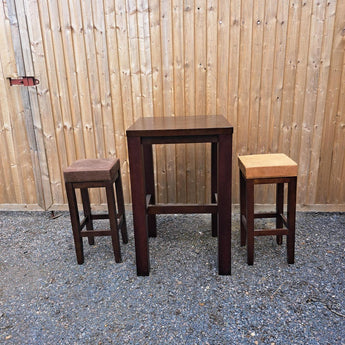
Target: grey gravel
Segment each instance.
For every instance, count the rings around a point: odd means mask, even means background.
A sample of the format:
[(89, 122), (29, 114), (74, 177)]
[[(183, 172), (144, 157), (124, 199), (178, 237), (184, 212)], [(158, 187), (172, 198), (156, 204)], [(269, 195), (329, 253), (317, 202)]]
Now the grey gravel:
[[(294, 265), (287, 265), (285, 244), (279, 247), (273, 237), (255, 238), (255, 263), (251, 267), (246, 264), (246, 249), (239, 246), (239, 215), (233, 214), (232, 276), (218, 276), (217, 271), (217, 239), (211, 237), (210, 215), (178, 215), (158, 216), (158, 237), (150, 240), (151, 273), (149, 277), (136, 277), (132, 216), (127, 214), (129, 243), (122, 246), (123, 263), (115, 264), (110, 238), (96, 238), (96, 246), (89, 246), (85, 238), (85, 264), (77, 265), (68, 212), (56, 212), (53, 219), (50, 212), (0, 212), (0, 344), (238, 344), (345, 344), (345, 259), (345, 213), (297, 213), (296, 261)], [(102, 221), (98, 225), (104, 228), (107, 224)]]

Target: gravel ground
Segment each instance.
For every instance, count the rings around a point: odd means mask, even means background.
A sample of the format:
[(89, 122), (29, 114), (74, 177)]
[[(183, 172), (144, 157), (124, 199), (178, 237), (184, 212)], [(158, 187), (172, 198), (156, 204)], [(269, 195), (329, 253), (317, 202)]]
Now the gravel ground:
[(239, 227), (238, 214), (233, 215), (232, 276), (217, 275), (217, 240), (211, 237), (210, 215), (171, 215), (158, 217), (158, 237), (150, 240), (151, 273), (149, 277), (136, 277), (132, 216), (127, 214), (129, 243), (122, 246), (123, 263), (115, 264), (110, 238), (96, 238), (96, 246), (89, 246), (85, 238), (85, 263), (77, 266), (68, 212), (55, 213), (56, 218), (52, 218), (50, 212), (0, 212), (0, 344), (248, 344), (345, 344), (345, 213), (297, 213), (296, 264), (287, 265), (285, 245), (278, 247), (273, 237), (256, 238), (254, 267), (246, 265), (246, 249), (239, 246)]

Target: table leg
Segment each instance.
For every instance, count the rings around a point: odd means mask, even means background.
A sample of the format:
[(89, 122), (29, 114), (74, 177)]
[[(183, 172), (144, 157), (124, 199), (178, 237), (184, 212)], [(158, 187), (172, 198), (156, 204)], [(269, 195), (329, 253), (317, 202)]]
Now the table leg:
[(146, 190), (145, 190), (143, 150), (140, 137), (127, 137), (131, 185), (134, 232), (135, 242), (136, 258), (137, 274), (141, 276), (149, 275), (149, 261), (148, 238), (146, 210)]
[[(217, 158), (217, 153), (218, 147), (217, 143), (212, 143), (211, 146), (211, 203), (217, 203), (216, 197), (217, 189), (217, 163), (218, 165)], [(212, 235), (213, 237), (217, 237), (217, 213), (212, 213), (211, 218), (212, 216)]]
[(219, 135), (218, 152), (218, 213), (218, 267), (220, 275), (231, 275), (231, 196), (232, 174), (232, 135)]
[[(154, 179), (153, 158), (152, 145), (143, 145), (144, 158), (145, 172), (145, 178), (146, 192), (147, 194), (151, 194), (151, 197), (150, 204), (155, 204), (156, 200), (155, 199), (155, 190)], [(152, 237), (156, 237), (157, 235), (156, 224), (156, 215), (148, 215), (147, 218), (148, 222), (148, 226), (149, 236)]]

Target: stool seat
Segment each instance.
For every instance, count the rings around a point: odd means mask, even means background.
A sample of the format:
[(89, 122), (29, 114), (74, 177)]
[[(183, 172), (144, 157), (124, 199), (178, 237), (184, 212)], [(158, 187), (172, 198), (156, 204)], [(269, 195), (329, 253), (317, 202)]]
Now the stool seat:
[[(127, 229), (123, 194), (119, 159), (82, 159), (74, 162), (68, 167), (64, 168), (64, 173), (65, 185), (68, 202), (78, 264), (84, 263), (83, 242), (82, 237), (87, 237), (90, 245), (94, 245), (94, 236), (110, 236), (112, 239), (112, 243), (116, 262), (122, 262), (119, 240), (118, 231), (121, 230), (123, 243), (128, 243)], [(89, 188), (105, 188), (108, 208), (108, 212), (104, 214), (93, 214), (91, 211), (89, 192)], [(110, 229), (94, 229), (92, 221), (100, 219), (109, 219)], [(75, 189), (80, 190), (84, 214), (84, 219), (80, 220)], [(114, 191), (115, 184), (116, 198)]]
[(74, 162), (68, 167), (64, 169), (64, 176), (65, 182), (75, 182), (98, 181), (109, 181), (115, 179), (120, 167), (120, 163), (119, 159), (82, 159)]
[(297, 176), (298, 170), (298, 165), (290, 158), (286, 154), (277, 153), (275, 154), (260, 154), (239, 156), (239, 167), (244, 175), (246, 179), (267, 178), (284, 177), (288, 177)]

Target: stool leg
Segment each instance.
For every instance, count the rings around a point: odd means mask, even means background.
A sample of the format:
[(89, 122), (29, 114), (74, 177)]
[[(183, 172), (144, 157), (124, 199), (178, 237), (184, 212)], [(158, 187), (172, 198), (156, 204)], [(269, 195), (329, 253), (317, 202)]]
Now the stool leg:
[[(280, 215), (282, 215), (284, 211), (284, 184), (282, 183), (277, 183), (276, 186), (276, 211), (277, 215), (276, 220), (276, 228), (278, 229), (283, 228), (283, 221)], [(277, 235), (276, 238), (277, 244), (280, 245), (282, 244), (282, 235)]]
[(289, 264), (294, 264), (295, 239), (295, 230), (296, 208), (296, 197), (297, 181), (297, 177), (293, 177), (288, 184), (288, 200), (287, 221), (288, 225), (287, 246), (287, 259)]
[(73, 183), (65, 183), (66, 192), (68, 200), (69, 209), (70, 215), (73, 234), (74, 240), (77, 259), (78, 264), (83, 264), (84, 260), (83, 247), (82, 237), (80, 235), (80, 222), (77, 203), (76, 197), (75, 190), (72, 184)]
[(120, 226), (122, 237), (123, 244), (124, 243), (128, 243), (127, 226), (126, 221), (125, 210), (123, 193), (122, 184), (121, 173), (119, 169), (118, 176), (118, 177), (115, 181), (116, 196), (117, 202), (118, 214), (120, 221)]
[(246, 218), (246, 181), (240, 169), (239, 173), (240, 177), (240, 245), (243, 246), (246, 244), (246, 228), (244, 224), (244, 218)]
[(111, 231), (112, 243), (114, 252), (115, 260), (117, 263), (122, 262), (120, 248), (118, 231), (118, 227), (116, 217), (115, 197), (113, 183), (108, 183), (106, 186), (106, 192), (108, 208), (109, 219)]
[(247, 261), (248, 265), (253, 265), (254, 259), (254, 184), (253, 180), (246, 180), (246, 197), (245, 195), (246, 203), (246, 209), (247, 231)]
[[(91, 211), (89, 195), (88, 190), (87, 188), (81, 188), (80, 190), (81, 192), (82, 200), (84, 215), (86, 219), (86, 229), (89, 230), (93, 230), (93, 224), (91, 215)], [(89, 245), (95, 245), (94, 236), (91, 237), (88, 237), (88, 241)]]

